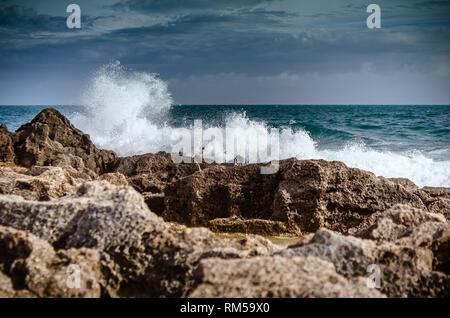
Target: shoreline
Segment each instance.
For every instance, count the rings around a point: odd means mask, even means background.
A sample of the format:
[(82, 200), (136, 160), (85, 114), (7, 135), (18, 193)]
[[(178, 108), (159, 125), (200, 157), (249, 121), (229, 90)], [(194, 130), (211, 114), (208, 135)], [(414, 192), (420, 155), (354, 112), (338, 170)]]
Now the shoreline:
[[(3, 124), (0, 129), (0, 249), (6, 258), (0, 260), (0, 281), (4, 282), (0, 296), (11, 297), (314, 297), (450, 297), (450, 188), (418, 187), (408, 179), (378, 177), (371, 172), (349, 167), (338, 161), (285, 159), (279, 161), (279, 169), (275, 174), (260, 175), (261, 163), (238, 166), (202, 163), (173, 163), (168, 153), (161, 153), (119, 157), (112, 151), (98, 149), (86, 135), (55, 109), (47, 108), (12, 134)], [(79, 289), (65, 285), (69, 263), (78, 266), (82, 274)], [(367, 270), (370, 265), (378, 266), (382, 274), (381, 288), (371, 288), (366, 282)], [(277, 238), (287, 244), (275, 244)]]

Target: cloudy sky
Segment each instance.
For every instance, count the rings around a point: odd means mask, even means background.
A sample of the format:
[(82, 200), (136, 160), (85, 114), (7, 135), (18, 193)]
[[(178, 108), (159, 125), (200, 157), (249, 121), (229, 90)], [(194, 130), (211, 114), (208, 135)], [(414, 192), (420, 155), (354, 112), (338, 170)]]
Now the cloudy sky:
[[(157, 73), (166, 81), (176, 103), (189, 104), (450, 104), (450, 0), (232, 0), (120, 0), (112, 1), (74, 0), (70, 1), (52, 0), (20, 1), (0, 0), (0, 104), (77, 104), (85, 84), (97, 68), (113, 60), (119, 60), (124, 66), (133, 70)], [(66, 8), (71, 2), (80, 5), (82, 14), (81, 30), (66, 28)], [(381, 29), (367, 29), (367, 5), (377, 3), (381, 8)]]

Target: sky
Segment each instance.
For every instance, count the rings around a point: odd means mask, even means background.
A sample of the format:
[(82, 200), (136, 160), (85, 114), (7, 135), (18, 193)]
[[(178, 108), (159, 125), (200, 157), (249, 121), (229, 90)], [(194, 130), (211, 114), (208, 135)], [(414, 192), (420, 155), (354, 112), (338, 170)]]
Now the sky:
[[(0, 0), (0, 105), (49, 104), (78, 104), (86, 84), (100, 66), (117, 60), (129, 70), (156, 73), (166, 82), (176, 104), (450, 104), (450, 0), (242, 0), (97, 0), (48, 0), (22, 1)], [(366, 24), (367, 5), (377, 3), (381, 9), (381, 29), (369, 29)], [(72, 2), (81, 7), (81, 29), (68, 29), (66, 8)]]

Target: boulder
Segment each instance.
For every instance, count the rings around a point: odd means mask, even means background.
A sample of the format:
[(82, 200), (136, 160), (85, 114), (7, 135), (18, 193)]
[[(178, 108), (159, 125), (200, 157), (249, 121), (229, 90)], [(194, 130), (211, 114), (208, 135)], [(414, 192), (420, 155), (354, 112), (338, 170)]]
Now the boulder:
[(0, 297), (100, 297), (100, 286), (98, 282), (99, 274), (99, 257), (96, 251), (87, 248), (62, 250), (55, 251), (50, 244), (32, 234), (8, 227), (0, 226), (0, 279)]
[(359, 229), (369, 226), (368, 220), (371, 214), (385, 210), (398, 203), (406, 203), (417, 208), (426, 208), (419, 195), (412, 191), (411, 183), (406, 186), (381, 177), (377, 178), (373, 173), (353, 168), (348, 168), (343, 162), (329, 162), (322, 160), (305, 160), (290, 159), (280, 161), (279, 171), (274, 174), (260, 174), (260, 165), (252, 165), (233, 167), (220, 165), (212, 166), (168, 184), (164, 189), (166, 209), (163, 215), (164, 219), (191, 225), (205, 225), (217, 223), (210, 221), (215, 219), (238, 218), (245, 220), (258, 219), (283, 222), (290, 231), (299, 234), (303, 232), (314, 232), (322, 226), (343, 233), (356, 233)]
[(108, 296), (159, 297), (184, 296), (191, 281), (192, 273), (200, 259), (210, 257), (237, 258), (261, 255), (271, 255), (273, 248), (272, 244), (263, 238), (251, 237), (241, 240), (221, 240), (208, 230), (199, 228), (185, 229), (180, 233), (171, 231), (168, 224), (148, 209), (141, 195), (130, 187), (113, 185), (105, 181), (86, 182), (78, 188), (76, 195), (49, 202), (28, 201), (16, 196), (0, 195), (0, 224), (30, 232), (49, 242), (57, 249), (90, 248), (97, 250), (100, 256), (101, 285)]
[(6, 124), (5, 125), (4, 123), (0, 125), (0, 160), (1, 162), (12, 163), (14, 162), (15, 156), (14, 149), (13, 134), (8, 131)]
[(378, 243), (374, 241), (341, 235), (329, 230), (321, 228), (310, 239), (304, 240), (274, 254), (284, 257), (314, 256), (334, 264), (337, 273), (347, 278), (367, 277), (378, 267), (380, 271), (380, 291), (390, 297), (450, 297), (450, 276), (445, 273), (433, 269), (433, 253), (430, 249), (408, 245), (404, 245), (385, 242)]
[(411, 207), (407, 205), (397, 205), (382, 213), (377, 213), (373, 216), (375, 220), (373, 225), (357, 234), (357, 236), (379, 242), (391, 242), (397, 245), (404, 246), (410, 246), (429, 250), (434, 254), (432, 266), (433, 270), (441, 271), (450, 276), (450, 225), (443, 215), (439, 213), (433, 213)]
[(97, 173), (108, 172), (116, 160), (115, 152), (97, 149), (91, 141), (89, 136), (76, 128), (60, 113), (56, 109), (50, 108), (46, 108), (37, 115), (31, 122), (21, 126), (13, 135), (15, 158), (16, 164), (27, 167), (35, 165), (49, 165), (60, 154), (68, 154), (80, 157), (83, 161), (86, 167)]
[(287, 258), (276, 256), (273, 257), (256, 257), (248, 259), (223, 259), (211, 258), (201, 261), (195, 273), (195, 282), (190, 297), (205, 297), (246, 298), (287, 297), (291, 298), (308, 297), (386, 297), (376, 289), (369, 288), (364, 278), (347, 279), (337, 273), (332, 263), (311, 256)]
[(64, 168), (48, 166), (34, 166), (27, 170), (23, 171), (18, 170), (13, 167), (4, 167), (0, 166), (0, 193), (20, 196), (25, 199), (31, 200), (46, 201), (56, 199), (68, 195), (74, 194), (79, 186), (87, 180), (81, 178), (73, 177), (72, 173)]

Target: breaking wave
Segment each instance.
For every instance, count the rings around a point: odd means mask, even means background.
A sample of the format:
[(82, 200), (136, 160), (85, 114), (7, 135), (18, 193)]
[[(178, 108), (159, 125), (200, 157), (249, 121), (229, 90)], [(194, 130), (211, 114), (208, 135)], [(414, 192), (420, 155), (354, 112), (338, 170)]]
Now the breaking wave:
[[(171, 151), (172, 146), (171, 135), (177, 127), (170, 124), (169, 112), (173, 101), (166, 83), (155, 74), (128, 70), (115, 61), (101, 68), (91, 79), (82, 97), (85, 111), (76, 113), (70, 117), (75, 126), (90, 134), (91, 138), (96, 145), (105, 149), (112, 149), (122, 156), (162, 151)], [(402, 153), (374, 150), (361, 143), (349, 143), (340, 149), (320, 149), (307, 131), (283, 126), (279, 131), (280, 159), (288, 158), (337, 160), (345, 162), (348, 166), (364, 169), (386, 177), (404, 177), (410, 179), (420, 186), (450, 186), (450, 161), (436, 161), (419, 152)], [(259, 138), (270, 133), (270, 127), (266, 122), (252, 120), (243, 113), (229, 113), (225, 118), (223, 125), (210, 125), (203, 123), (204, 132), (225, 131), (225, 127), (236, 129), (239, 136), (245, 137), (249, 145), (257, 143)], [(224, 147), (220, 141), (204, 140), (203, 142), (216, 151), (223, 151)], [(184, 128), (193, 129), (193, 123), (186, 123)], [(244, 158), (247, 153), (237, 153)]]

